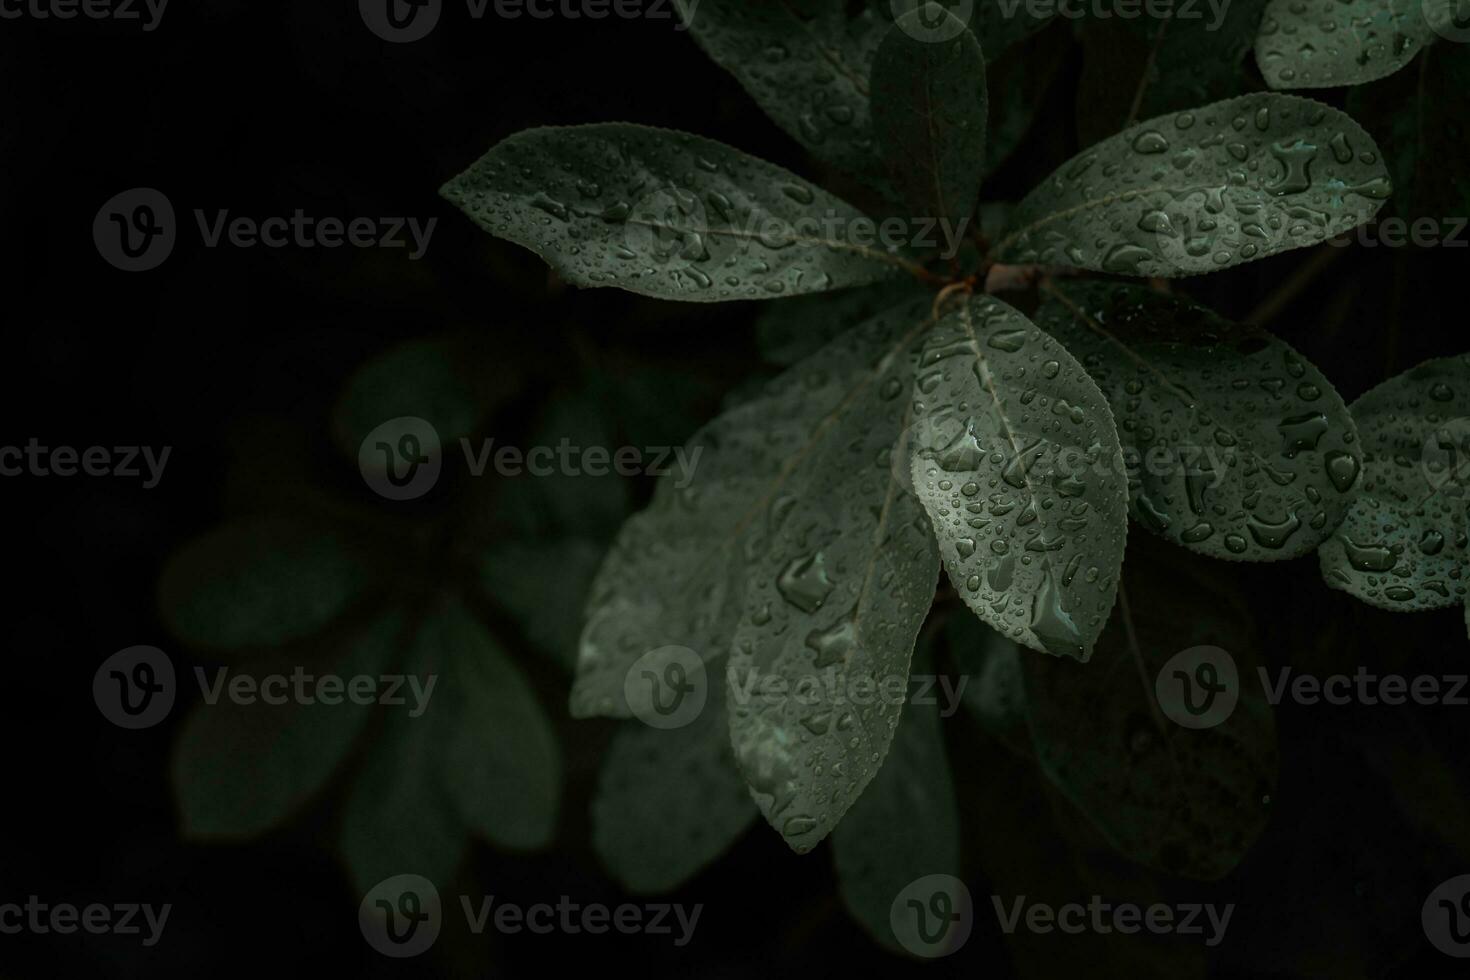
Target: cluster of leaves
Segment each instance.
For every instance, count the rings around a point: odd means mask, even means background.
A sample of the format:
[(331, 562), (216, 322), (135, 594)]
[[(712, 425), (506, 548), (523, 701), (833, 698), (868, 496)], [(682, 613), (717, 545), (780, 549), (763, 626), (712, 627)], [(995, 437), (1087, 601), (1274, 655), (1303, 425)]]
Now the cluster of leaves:
[[(1424, 186), (1392, 126), (1393, 162), (1348, 114), (1314, 100), (1256, 89), (1242, 61), (1252, 45), (1270, 87), (1345, 85), (1388, 75), (1435, 36), (1424, 17), (1381, 22), (1377, 4), (1232, 3), (1219, 35), (1198, 21), (1083, 26), (1089, 69), (1122, 51), (1144, 51), (1131, 100), (1080, 115), (1121, 126), (1057, 169), (958, 256), (876, 247), (856, 234), (865, 214), (795, 174), (704, 137), (619, 123), (524, 131), (498, 144), (441, 192), (490, 233), (533, 249), (570, 283), (693, 302), (778, 298), (759, 328), (770, 357), (789, 369), (708, 424), (691, 442), (704, 452), (692, 487), (659, 486), (651, 507), (626, 522), (593, 585), (571, 701), (574, 716), (632, 717), (623, 680), (638, 656), (673, 644), (697, 651), (708, 668), (710, 704), (691, 726), (668, 733), (629, 723), (616, 739), (598, 800), (598, 850), (629, 886), (670, 888), (722, 851), (759, 811), (799, 853), (831, 834), (850, 906), (884, 935), (887, 897), (919, 871), (954, 864), (957, 833), (936, 723), (924, 710), (787, 697), (764, 703), (741, 696), (752, 678), (779, 678), (787, 691), (836, 674), (841, 688), (908, 674), (942, 566), (958, 599), (992, 630), (976, 706), (1132, 859), (1174, 873), (1214, 879), (1232, 868), (1260, 831), (1276, 765), (1270, 708), (1252, 698), (1218, 731), (1171, 728), (1139, 684), (1187, 639), (1128, 615), (1123, 562), (1128, 519), (1193, 554), (1236, 562), (1274, 562), (1318, 552), (1327, 583), (1390, 609), (1428, 608), (1465, 601), (1466, 518), (1455, 472), (1425, 458), (1425, 445), (1459, 445), (1444, 425), (1470, 409), (1470, 359), (1437, 360), (1387, 382), (1349, 408), (1314, 366), (1280, 339), (1148, 284), (1076, 277), (1082, 271), (1154, 280), (1204, 274), (1323, 242), (1372, 220), (1399, 182)], [(1045, 21), (983, 2), (966, 24), (932, 3), (889, 21), (883, 3), (704, 1), (689, 26), (697, 41), (814, 157), (869, 188), (881, 219), (964, 221), (980, 211), (981, 177), (1024, 136), (1047, 72)], [(980, 289), (986, 283), (1040, 283), (1012, 305)], [(1142, 587), (1209, 596), (1187, 572)], [(1418, 109), (1450, 114), (1452, 87)], [(1178, 766), (1180, 753), (1212, 758), (1213, 765)]]
[[(535, 482), (455, 479), (458, 440), (483, 436), (525, 385), (515, 361), (466, 333), (398, 344), (363, 364), (348, 381), (331, 415), (332, 462), (326, 466), (313, 441), (288, 423), (251, 420), (240, 434), (229, 484), (231, 520), (180, 547), (163, 570), (158, 589), (161, 615), (173, 633), (197, 655), (206, 685), (242, 674), (353, 678), (412, 677), (429, 688), (426, 702), (416, 699), (407, 683), (392, 682), (401, 705), (315, 704), (289, 697), (281, 704), (221, 696), (195, 703), (176, 740), (172, 774), (186, 836), (206, 840), (244, 839), (279, 830), (324, 797), (339, 802), (333, 829), (338, 850), (359, 890), (406, 870), (446, 884), (474, 836), (513, 851), (540, 848), (554, 837), (562, 791), (562, 758), (552, 724), (524, 668), (571, 670), (581, 604), (611, 529), (628, 514), (627, 488), (619, 478), (542, 479)], [(414, 505), (376, 501), (357, 475), (363, 442), (378, 425), (406, 415), (427, 421), (440, 436), (444, 469), (438, 488)], [(612, 441), (598, 416), (602, 401), (636, 412), (625, 392), (558, 390), (533, 427), (535, 445), (603, 445)], [(508, 651), (518, 645), (543, 655), (544, 664), (518, 664)]]

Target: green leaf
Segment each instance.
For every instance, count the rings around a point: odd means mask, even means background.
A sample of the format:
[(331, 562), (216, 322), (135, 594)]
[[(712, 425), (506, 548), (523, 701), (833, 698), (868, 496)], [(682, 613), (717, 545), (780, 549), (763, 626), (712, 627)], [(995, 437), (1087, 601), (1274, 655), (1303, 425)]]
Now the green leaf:
[(849, 205), (780, 168), (703, 137), (623, 123), (526, 130), (499, 143), (469, 169), (446, 184), (440, 193), (491, 234), (516, 242), (541, 256), (572, 284), (585, 287), (614, 286), (653, 297), (708, 302), (802, 294), (874, 282), (910, 266), (869, 241), (871, 221)]
[[(450, 743), (457, 718), (430, 699), (429, 709), (415, 719), (402, 709), (391, 715), (366, 754), (345, 803), (338, 845), (357, 889), (364, 892), (389, 876), (408, 873), (421, 875), (441, 886), (449, 881), (467, 848), (468, 832), (443, 776), (445, 746)], [(426, 661), (416, 658), (412, 671)]]
[[(493, 468), (495, 455), (506, 447), (499, 444), (483, 446), (499, 496), (494, 516), (509, 524), (516, 535), (531, 539), (571, 536), (605, 540), (631, 510), (629, 481), (614, 466), (613, 454), (621, 442), (608, 409), (609, 400), (599, 399), (593, 391), (581, 387), (555, 393), (532, 429), (525, 445), (520, 447), (523, 462), (518, 473), (496, 474)], [(609, 459), (597, 465), (598, 474), (593, 475), (584, 451), (595, 446), (606, 449)], [(533, 471), (530, 453), (543, 450), (534, 462), (539, 472)], [(678, 461), (671, 459), (664, 462), (672, 468)]]
[[(979, 198), (980, 174), (984, 165), (987, 115), (986, 68), (980, 45), (960, 20), (940, 10), (936, 18), (931, 12), (914, 10), (900, 18), (888, 32), (875, 56), (871, 76), (874, 129), (880, 151), (895, 185), (916, 216), (933, 217), (959, 228), (972, 216)], [(951, 36), (940, 42), (923, 37), (927, 27)]]
[[(898, 486), (889, 458), (902, 433), (915, 346), (930, 323), (924, 317), (930, 302), (923, 298), (843, 333), (816, 355), (771, 382), (762, 394), (724, 413), (692, 439), (689, 453), (699, 452), (694, 480), (686, 488), (664, 478), (650, 507), (625, 524), (594, 585), (571, 704), (573, 715), (630, 716), (624, 685), (629, 670), (644, 653), (668, 646), (688, 647), (712, 667), (733, 648), (730, 670), (738, 683), (778, 678), (790, 691), (800, 680), (834, 681), (839, 691), (856, 671), (872, 677), (905, 677), (914, 636), (932, 597), (937, 565), (915, 502)], [(894, 707), (882, 704), (859, 721), (842, 708), (823, 716), (822, 708), (735, 687), (728, 694), (735, 753), (769, 819), (778, 820), (792, 846), (804, 852), (824, 836), (870, 777), (891, 736)], [(832, 763), (819, 778), (782, 750), (799, 743), (803, 752), (823, 752)]]
[(1152, 119), (1100, 143), (1060, 168), (1023, 201), (1011, 218), (1010, 230), (994, 251), (1002, 262), (1055, 264), (1144, 277), (1169, 277), (1214, 271), (1326, 240), (1372, 218), (1389, 194), (1390, 184), (1377, 147), (1361, 128), (1341, 112), (1311, 100), (1265, 92), (1229, 100), (1165, 118)]
[(1342, 400), (1322, 373), (1285, 343), (1254, 327), (1237, 325), (1187, 301), (1137, 286), (1095, 282), (1051, 285), (1036, 321), (1078, 357), (1109, 401), (1129, 468), (1130, 512), (1141, 525), (1181, 546), (1216, 558), (1253, 561), (1285, 560), (1311, 553), (1340, 524), (1356, 492), (1361, 452), (1352, 418)]
[(561, 784), (561, 760), (550, 723), (521, 671), (502, 651), (477, 620), (456, 604), (425, 624), (420, 641), (437, 647), (444, 667), (442, 700), (430, 709), (443, 711), (453, 726), (442, 750), (441, 772), (466, 828), (505, 848), (530, 849), (546, 845), (554, 831)]
[(414, 636), (404, 671), (418, 678), (428, 697), (418, 716), (406, 708), (396, 709), (367, 753), (345, 805), (340, 844), (355, 881), (364, 889), (393, 874), (418, 873), (441, 885), (451, 877), (473, 833), (503, 847), (521, 849), (542, 846), (553, 832), (560, 787), (560, 759), (549, 723), (522, 675), (460, 604), (452, 602), (429, 613)]
[(602, 862), (620, 883), (635, 893), (667, 892), (680, 886), (727, 851), (759, 815), (732, 755), (722, 679), (718, 671), (709, 673), (710, 691), (704, 710), (685, 727), (665, 731), (637, 722), (625, 722), (617, 731), (599, 773), (597, 790), (592, 802), (593, 844)]
[(1363, 464), (1359, 493), (1341, 526), (1319, 549), (1320, 566), (1327, 584), (1379, 608), (1404, 612), (1445, 608), (1465, 601), (1467, 561), (1467, 475), (1470, 465), (1464, 458), (1470, 439), (1470, 354), (1428, 361), (1371, 389), (1350, 406), (1362, 440)]
[(1200, 3), (1196, 16), (1153, 17), (1128, 20), (1117, 18), (1088, 20), (1083, 27), (1084, 67), (1078, 86), (1078, 121), (1082, 145), (1090, 145), (1136, 123), (1140, 118), (1151, 118), (1236, 96), (1260, 87), (1246, 72), (1244, 62), (1254, 43), (1267, 0), (1232, 0), (1213, 10)]
[(210, 650), (229, 651), (281, 645), (312, 634), (342, 613), (374, 579), (364, 560), (343, 541), (318, 527), (279, 518), (255, 518), (232, 523), (191, 540), (172, 556), (160, 576), (158, 591), (160, 612), (168, 628), (183, 641)]
[[(916, 934), (903, 938), (894, 934), (891, 909), (896, 898), (914, 880), (934, 873), (960, 877), (960, 838), (959, 815), (949, 766), (946, 759), (938, 705), (928, 701), (905, 706), (886, 762), (832, 834), (833, 857), (841, 896), (850, 912), (879, 944), (896, 953), (929, 945)], [(927, 657), (915, 656), (915, 669), (932, 670)], [(910, 930), (918, 928), (915, 917), (905, 916), (902, 924)]]
[[(1099, 640), (1092, 662), (1082, 665), (1051, 658), (1022, 659), (1033, 742), (1042, 770), (1125, 857), (1171, 874), (1210, 880), (1232, 871), (1264, 828), (1278, 770), (1274, 721), (1263, 689), (1256, 683), (1257, 665), (1247, 607), (1223, 583), (1199, 572), (1181, 552), (1152, 559), (1149, 554), (1132, 554), (1125, 569), (1124, 601)], [(1223, 649), (1235, 666), (1233, 682), (1223, 669), (1216, 679), (1233, 686), (1239, 700), (1225, 719), (1213, 727), (1187, 728), (1164, 716), (1158, 700), (1157, 679), (1174, 655), (1202, 644)]]
[(1113, 605), (1126, 534), (1127, 489), (1114, 419), (1101, 393), (1070, 353), (1017, 311), (990, 297), (975, 297), (946, 315), (927, 339), (914, 397), (916, 423), (912, 449), (913, 483), (939, 539), (941, 556), (957, 593), (982, 620), (1033, 649), (1085, 661)]
[(691, 34), (710, 58), (733, 75), (771, 119), (818, 158), (856, 177), (876, 171), (869, 105), (868, 83), (873, 57), (889, 25), (873, 4), (850, 10), (849, 5), (828, 0), (770, 0), (753, 4), (745, 0), (701, 0), (685, 17)]
[[(897, 358), (917, 341), (930, 300), (924, 296), (841, 334), (817, 353), (767, 384), (760, 394), (720, 415), (696, 434), (685, 449), (694, 474), (685, 486), (671, 475), (659, 479), (651, 505), (625, 522), (597, 575), (590, 595), (570, 707), (574, 716), (632, 717), (623, 689), (628, 669), (647, 651), (670, 645), (688, 646), (711, 665), (728, 654), (745, 588), (744, 548), (766, 543), (772, 519), (786, 517), (823, 460), (814, 459), (830, 442), (832, 425), (853, 409), (852, 399), (869, 394), (875, 383), (873, 345), (888, 344), (882, 358)], [(905, 390), (900, 379), (879, 393), (901, 402)]]
[[(875, 57), (895, 15), (922, 15), (923, 37), (941, 38), (946, 32), (921, 8), (939, 6), (919, 0), (874, 0), (853, 4), (827, 0), (701, 0), (686, 16), (691, 32), (709, 57), (732, 74), (772, 119), (818, 159), (857, 177), (871, 177), (881, 169), (874, 142), (869, 83)], [(1033, 18), (1026, 3), (1015, 8), (1002, 0), (979, 0), (973, 4), (957, 3), (948, 16), (967, 15), (969, 29), (993, 57), (1048, 24), (1055, 10)]]
[(1425, 16), (1427, 0), (1269, 0), (1255, 45), (1257, 63), (1269, 86), (1278, 89), (1321, 88), (1359, 84), (1388, 76), (1405, 66), (1436, 35)]
[(755, 324), (757, 343), (766, 360), (781, 366), (789, 366), (812, 355), (842, 332), (915, 295), (919, 288), (916, 283), (900, 280), (832, 293), (794, 298), (784, 302), (767, 304)]
[(592, 542), (574, 537), (537, 543), (511, 542), (496, 545), (480, 556), (481, 587), (494, 602), (517, 618), (526, 632), (527, 639), (550, 656), (553, 662), (569, 672), (575, 667), (583, 611), (590, 586), (602, 557), (602, 549)]
[[(881, 319), (838, 340), (849, 340), (846, 363), (831, 346), (814, 359), (823, 370), (848, 376), (847, 393), (830, 414), (800, 419), (816, 436), (788, 466), (793, 475), (789, 494), (770, 498), (764, 522), (747, 548), (743, 612), (731, 649), (727, 699), (736, 758), (764, 815), (798, 854), (810, 850), (835, 826), (878, 769), (892, 739), (902, 698), (893, 696), (894, 686), (906, 687), (913, 645), (933, 597), (939, 568), (933, 537), (892, 456), (903, 435), (913, 375), (913, 350), (927, 320)], [(817, 379), (791, 378), (802, 387)]]
[[(340, 704), (304, 703), (289, 697), (285, 704), (245, 703), (223, 696), (214, 704), (199, 702), (187, 717), (173, 750), (172, 775), (186, 837), (250, 837), (264, 832), (286, 821), (316, 793), (348, 755), (375, 708), (343, 698)], [(403, 629), (402, 616), (389, 612), (350, 640), (342, 658), (330, 661), (327, 669), (338, 677), (377, 676), (388, 667)], [(280, 669), (262, 664), (267, 673)]]
[(1392, 209), (1408, 221), (1425, 218), (1439, 222), (1470, 214), (1470, 168), (1443, 165), (1443, 161), (1470, 159), (1470, 100), (1445, 94), (1470, 92), (1470, 44), (1441, 43), (1428, 46), (1412, 69), (1350, 90), (1346, 108), (1383, 147), (1395, 190)]
[(405, 416), (424, 418), (435, 428), (444, 446), (473, 433), (497, 405), (514, 393), (515, 382), (500, 371), (501, 360), (468, 338), (453, 336), (401, 343), (366, 362), (349, 380), (334, 409), (332, 427), (336, 444), (350, 457), (356, 460), (361, 443), (373, 430), (389, 420)]

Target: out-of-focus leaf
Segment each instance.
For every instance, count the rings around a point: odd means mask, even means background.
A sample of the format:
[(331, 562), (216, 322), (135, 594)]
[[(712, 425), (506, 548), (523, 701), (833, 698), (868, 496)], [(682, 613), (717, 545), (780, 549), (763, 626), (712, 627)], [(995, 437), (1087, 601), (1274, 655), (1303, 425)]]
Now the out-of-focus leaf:
[(1015, 642), (971, 615), (954, 615), (946, 625), (947, 642), (955, 663), (965, 674), (965, 685), (961, 693), (962, 704), (980, 723), (985, 730), (1018, 756), (1030, 758), (1033, 754), (1026, 717), (1027, 711), (1021, 660), (1030, 655)]
[[(1042, 770), (1127, 858), (1172, 874), (1204, 879), (1220, 878), (1236, 866), (1264, 828), (1277, 774), (1275, 727), (1269, 703), (1256, 679), (1258, 662), (1245, 603), (1232, 601), (1220, 583), (1196, 573), (1189, 563), (1199, 559), (1143, 548), (1132, 554), (1124, 569), (1125, 598), (1099, 641), (1091, 662), (1081, 665), (1060, 659), (1028, 657), (1022, 661), (1033, 742)], [(1182, 693), (1192, 707), (1198, 705), (1201, 680), (1218, 685), (1203, 703), (1212, 711), (1216, 698), (1239, 698), (1214, 727), (1188, 728), (1165, 715), (1159, 700), (1160, 676), (1177, 654), (1202, 646), (1217, 647), (1225, 655), (1212, 654), (1215, 674), (1183, 672), (1193, 686)], [(1165, 686), (1178, 679), (1165, 675)]]
[(158, 589), (160, 613), (172, 632), (186, 642), (209, 650), (226, 652), (274, 646), (300, 639), (326, 625), (358, 598), (375, 577), (362, 555), (323, 528), (281, 518), (252, 518), (227, 525), (189, 541), (172, 556), (161, 575)]
[(516, 616), (525, 630), (528, 639), (568, 672), (574, 669), (587, 594), (604, 550), (584, 539), (570, 538), (545, 541), (540, 543), (512, 542), (496, 545), (481, 555), (481, 585), (493, 601)]
[[(222, 694), (216, 703), (199, 702), (188, 716), (173, 750), (172, 776), (181, 811), (184, 834), (193, 837), (247, 837), (266, 832), (292, 816), (328, 779), (335, 768), (346, 758), (375, 708), (338, 693), (339, 703), (302, 703), (289, 692), (285, 692), (285, 703), (272, 704), (260, 699), (245, 704)], [(388, 666), (404, 629), (403, 616), (392, 612), (376, 620), (348, 642), (344, 657), (326, 661), (322, 668), (347, 681), (359, 676), (377, 677)]]
[(500, 373), (497, 360), (489, 351), (462, 337), (442, 337), (403, 343), (384, 352), (361, 366), (348, 382), (333, 411), (333, 436), (344, 453), (356, 460), (362, 441), (376, 428), (393, 419), (406, 416), (420, 417), (430, 423), (446, 445), (475, 431), (497, 404), (514, 393), (514, 382)]
[(545, 845), (554, 832), (561, 785), (561, 759), (550, 723), (523, 675), (477, 621), (456, 605), (425, 623), (420, 642), (436, 645), (444, 668), (438, 702), (430, 707), (444, 712), (450, 731), (441, 749), (440, 773), (467, 829), (504, 848), (529, 849)]
[(702, 712), (686, 726), (664, 731), (633, 720), (624, 723), (617, 732), (599, 773), (597, 791), (592, 803), (593, 844), (602, 862), (624, 886), (639, 894), (676, 889), (724, 853), (759, 815), (731, 751), (722, 677), (717, 671), (709, 673), (710, 692)]

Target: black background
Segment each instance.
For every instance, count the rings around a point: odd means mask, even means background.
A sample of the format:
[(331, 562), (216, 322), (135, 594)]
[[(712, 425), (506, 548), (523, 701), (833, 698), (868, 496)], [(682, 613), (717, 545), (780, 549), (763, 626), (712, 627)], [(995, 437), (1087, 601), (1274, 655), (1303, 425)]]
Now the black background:
[[(0, 397), (3, 444), (172, 446), (162, 485), (145, 491), (137, 480), (21, 477), (0, 481), (8, 565), (4, 702), (5, 832), (0, 845), (0, 899), (174, 903), (158, 947), (117, 936), (0, 936), (0, 977), (381, 974), (528, 976), (578, 969), (697, 976), (865, 974), (919, 969), (879, 951), (841, 909), (825, 847), (798, 859), (763, 825), (671, 899), (706, 904), (695, 942), (685, 951), (652, 936), (470, 936), (449, 928), (431, 955), (405, 965), (381, 959), (357, 933), (355, 895), (324, 841), (333, 815), (320, 809), (258, 843), (211, 847), (180, 841), (166, 767), (177, 719), (146, 732), (122, 732), (103, 721), (91, 700), (91, 675), (103, 658), (126, 645), (159, 644), (187, 665), (154, 613), (154, 581), (168, 553), (228, 515), (243, 420), (270, 418), (319, 440), (334, 394), (355, 365), (395, 341), (461, 328), (484, 332), (552, 392), (573, 350), (594, 364), (643, 357), (699, 378), (701, 410), (667, 423), (691, 433), (756, 363), (752, 303), (714, 307), (657, 303), (606, 290), (578, 293), (557, 287), (535, 257), (483, 235), (436, 197), (436, 188), (502, 138), (527, 126), (627, 119), (711, 136), (815, 178), (822, 173), (670, 20), (472, 20), (453, 2), (429, 40), (388, 45), (365, 30), (354, 3), (202, 1), (172, 4), (153, 34), (132, 22), (0, 20), (0, 196), (8, 365)], [(1277, 713), (1284, 761), (1273, 826), (1232, 878), (1189, 894), (1239, 903), (1227, 953), (1210, 954), (1216, 976), (1440, 975), (1448, 965), (1418, 935), (1418, 904), (1436, 882), (1467, 869), (1443, 842), (1429, 839), (1344, 743), (1344, 735), (1397, 724), (1381, 710), (1287, 708)], [(1464, 251), (1348, 250), (1271, 325), (1331, 377), (1347, 400), (1421, 359), (1462, 351)], [(1426, 672), (1465, 669), (1465, 635), (1458, 611), (1393, 618), (1323, 587), (1313, 559), (1242, 571), (1273, 663), (1407, 665)], [(478, 844), (462, 873), (463, 891), (522, 901), (622, 901), (590, 851), (587, 802), (608, 726), (564, 719), (564, 692), (551, 674), (536, 677), (569, 759), (557, 843), (543, 855), (505, 855)], [(1020, 853), (1045, 865), (1065, 859), (1045, 834), (1046, 802), (1032, 775), (962, 725), (949, 745), (965, 811), (967, 878), (976, 897), (988, 895), (984, 857)], [(191, 220), (194, 207), (240, 214), (439, 218), (426, 259), (410, 263), (402, 251), (204, 248)], [(162, 189), (180, 214), (180, 245), (159, 270), (126, 275), (103, 262), (91, 241), (92, 219), (105, 199), (136, 185)], [(931, 974), (1137, 975), (1065, 937), (1009, 948), (981, 897), (975, 937)], [(1080, 70), (1075, 56), (1055, 84), (1024, 150), (995, 177), (992, 196), (1015, 198), (1076, 148), (1072, 93)], [(1297, 252), (1186, 285), (1224, 313), (1243, 317), (1307, 260)], [(1420, 719), (1450, 753), (1463, 746), (1463, 709), (1440, 708)], [(1000, 785), (1014, 808), (1002, 813), (980, 798)], [(337, 469), (342, 487), (365, 493), (348, 466)], [(526, 421), (513, 410), (499, 424), (511, 435)], [(270, 467), (268, 441), (254, 464)]]

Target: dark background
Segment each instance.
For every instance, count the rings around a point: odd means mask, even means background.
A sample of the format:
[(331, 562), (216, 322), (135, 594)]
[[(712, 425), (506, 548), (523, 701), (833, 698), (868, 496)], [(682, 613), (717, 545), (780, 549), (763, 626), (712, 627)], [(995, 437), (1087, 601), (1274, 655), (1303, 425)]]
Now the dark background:
[[(330, 404), (353, 367), (396, 341), (467, 328), (495, 341), (528, 384), (495, 425), (511, 442), (545, 406), (601, 370), (651, 364), (687, 388), (663, 424), (686, 436), (716, 411), (721, 398), (759, 365), (751, 328), (755, 305), (693, 306), (560, 288), (532, 255), (482, 234), (437, 198), (435, 189), (503, 137), (527, 126), (622, 120), (697, 131), (816, 178), (823, 175), (671, 21), (470, 20), (454, 2), (428, 41), (386, 45), (363, 28), (355, 4), (207, 1), (172, 5), (153, 34), (134, 23), (0, 21), (0, 213), (8, 370), (0, 390), (0, 444), (172, 446), (161, 486), (114, 478), (0, 480), (8, 561), (3, 836), (0, 846), (0, 901), (174, 903), (161, 944), (144, 950), (135, 936), (0, 936), (0, 977), (381, 974), (533, 976), (587, 968), (688, 976), (868, 974), (920, 968), (878, 951), (840, 906), (826, 849), (798, 859), (763, 824), (671, 900), (706, 904), (693, 945), (681, 951), (659, 936), (461, 936), (451, 925), (431, 955), (397, 965), (369, 950), (356, 929), (356, 896), (327, 846), (327, 807), (256, 843), (211, 847), (181, 841), (166, 770), (178, 718), (147, 732), (122, 732), (103, 721), (90, 698), (91, 675), (103, 658), (126, 645), (155, 644), (190, 664), (157, 620), (153, 585), (168, 553), (236, 511), (233, 476), (244, 465), (270, 481), (271, 442), (243, 438), (267, 419), (324, 452)], [(1215, 976), (1448, 976), (1418, 931), (1418, 904), (1436, 882), (1470, 869), (1470, 850), (1444, 837), (1466, 814), (1405, 796), (1365, 765), (1353, 739), (1405, 725), (1389, 711), (1285, 707), (1276, 712), (1283, 758), (1277, 811), (1266, 837), (1227, 881), (1188, 893), (1239, 903), (1228, 946), (1209, 955)], [(1346, 250), (1271, 323), (1351, 398), (1421, 359), (1462, 351), (1464, 251)], [(1059, 937), (1007, 946), (984, 899), (997, 862), (1031, 862), (1062, 900), (1089, 895), (1049, 833), (1046, 798), (1030, 772), (964, 725), (951, 728), (950, 753), (965, 808), (966, 876), (979, 903), (975, 936), (956, 957), (925, 967), (934, 975), (1139, 975), (1108, 950)], [(1360, 663), (1428, 672), (1466, 670), (1466, 639), (1459, 611), (1393, 618), (1324, 588), (1313, 560), (1236, 570), (1253, 603), (1268, 660), (1323, 670)], [(515, 857), (478, 844), (461, 873), (464, 891), (536, 902), (571, 893), (583, 902), (623, 900), (590, 851), (587, 800), (609, 726), (565, 719), (563, 680), (542, 670), (534, 675), (568, 758), (560, 832), (550, 852)], [(204, 248), (191, 221), (194, 207), (240, 214), (440, 218), (425, 259), (410, 263), (403, 251)], [(92, 245), (91, 221), (104, 200), (135, 185), (162, 189), (180, 214), (180, 243), (161, 269), (131, 276), (106, 265)], [(996, 177), (987, 196), (1015, 199), (1076, 148), (1073, 94), (1081, 66), (1075, 50), (1022, 150)], [(1185, 290), (1230, 315), (1245, 316), (1309, 260), (1295, 253), (1186, 284)], [(1463, 747), (1463, 709), (1437, 708), (1416, 718), (1444, 752)], [(345, 491), (367, 493), (349, 465), (323, 466)], [(1131, 873), (1119, 862), (1092, 854), (1115, 876)]]

